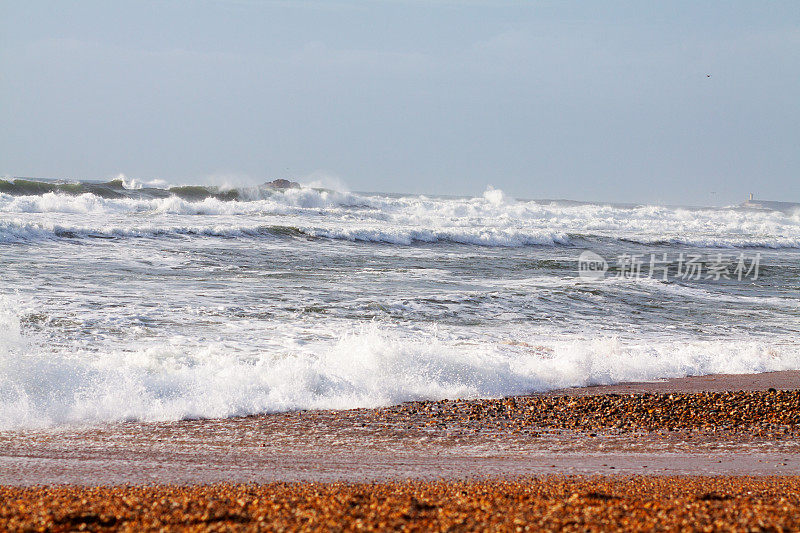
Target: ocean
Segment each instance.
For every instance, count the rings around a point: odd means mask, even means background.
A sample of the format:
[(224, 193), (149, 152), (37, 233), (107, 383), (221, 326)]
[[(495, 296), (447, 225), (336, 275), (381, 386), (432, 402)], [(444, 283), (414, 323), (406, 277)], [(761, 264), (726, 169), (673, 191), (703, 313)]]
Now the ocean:
[(229, 417), (291, 410), (375, 407), (422, 399), (502, 397), (570, 387), (697, 375), (800, 369), (800, 210), (675, 207), (515, 199), (494, 188), (475, 198), (344, 192), (317, 188), (143, 187), (117, 180), (110, 183), (0, 180), (0, 428), (9, 429), (117, 422)]

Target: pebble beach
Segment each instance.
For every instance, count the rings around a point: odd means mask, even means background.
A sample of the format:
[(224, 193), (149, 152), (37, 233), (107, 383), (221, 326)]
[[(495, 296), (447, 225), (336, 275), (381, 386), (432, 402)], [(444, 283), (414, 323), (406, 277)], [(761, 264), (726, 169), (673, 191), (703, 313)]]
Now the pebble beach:
[(554, 477), (493, 481), (425, 482), (403, 481), (374, 484), (306, 484), (230, 485), (78, 488), (72, 487), (0, 488), (0, 529), (18, 531), (116, 531), (287, 531), (291, 530), (360, 531), (473, 531), (478, 530), (533, 531), (679, 530), (694, 531), (786, 531), (800, 529), (800, 476), (778, 478), (772, 477)]
[[(163, 424), (126, 423), (112, 428), (77, 428), (0, 435), (1, 528), (12, 530), (228, 531), (337, 530), (575, 530), (792, 530), (800, 527), (800, 441), (800, 389), (793, 388), (798, 372), (743, 376), (720, 376), (591, 388), (501, 399), (412, 402), (386, 408), (282, 413), (225, 420), (200, 420)], [(723, 390), (734, 383), (744, 390)]]

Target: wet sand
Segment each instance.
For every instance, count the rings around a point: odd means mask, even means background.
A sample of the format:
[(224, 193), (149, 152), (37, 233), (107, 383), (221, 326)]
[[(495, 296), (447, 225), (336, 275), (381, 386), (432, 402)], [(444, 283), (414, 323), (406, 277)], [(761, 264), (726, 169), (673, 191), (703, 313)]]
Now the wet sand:
[(670, 379), (661, 381), (626, 383), (563, 389), (549, 393), (559, 395), (584, 395), (649, 393), (687, 393), (737, 391), (764, 391), (774, 388), (780, 390), (791, 390), (800, 389), (800, 371), (782, 371), (754, 374), (721, 374)]
[(318, 482), (500, 478), (546, 474), (771, 475), (800, 474), (800, 371), (743, 376), (719, 376), (589, 388), (539, 395), (493, 400), (415, 402), (382, 409), (297, 412), (223, 420), (198, 420), (164, 423), (126, 423), (92, 427), (0, 432), (0, 484), (17, 486), (60, 483), (81, 485), (116, 484), (314, 481)]

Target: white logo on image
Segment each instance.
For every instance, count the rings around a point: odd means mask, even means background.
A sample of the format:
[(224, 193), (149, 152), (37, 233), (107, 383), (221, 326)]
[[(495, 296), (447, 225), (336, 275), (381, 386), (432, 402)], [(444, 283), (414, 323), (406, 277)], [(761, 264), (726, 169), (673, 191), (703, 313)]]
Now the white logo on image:
[(603, 279), (608, 268), (608, 265), (605, 259), (596, 253), (588, 250), (582, 252), (578, 259), (578, 273), (580, 277), (584, 279), (595, 280)]

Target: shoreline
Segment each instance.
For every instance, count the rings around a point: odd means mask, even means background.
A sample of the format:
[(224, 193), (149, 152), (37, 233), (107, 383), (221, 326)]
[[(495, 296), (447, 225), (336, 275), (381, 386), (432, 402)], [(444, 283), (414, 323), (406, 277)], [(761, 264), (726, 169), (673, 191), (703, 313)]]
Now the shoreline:
[(800, 370), (787, 370), (749, 374), (715, 374), (668, 379), (648, 382), (627, 382), (610, 385), (594, 385), (583, 387), (574, 387), (556, 390), (543, 394), (550, 395), (589, 395), (614, 394), (669, 393), (685, 393), (739, 391), (766, 391), (772, 388), (783, 390), (791, 390), (800, 389)]
[(153, 423), (134, 422), (94, 426), (0, 432), (0, 484), (22, 486), (45, 484), (101, 485), (150, 484), (267, 483), (281, 481), (347, 482), (491, 478), (557, 474), (760, 475), (800, 475), (800, 370), (765, 374), (684, 378), (656, 383), (622, 384), (499, 399), (413, 402), (385, 408), (338, 411), (304, 411), (235, 418)]

